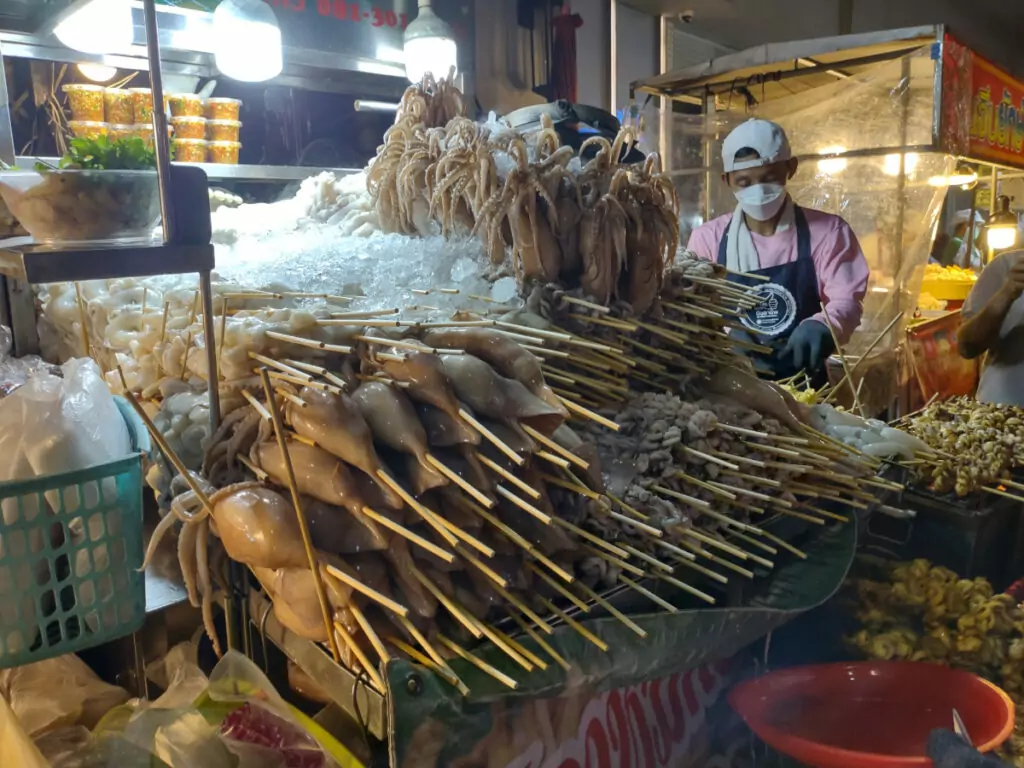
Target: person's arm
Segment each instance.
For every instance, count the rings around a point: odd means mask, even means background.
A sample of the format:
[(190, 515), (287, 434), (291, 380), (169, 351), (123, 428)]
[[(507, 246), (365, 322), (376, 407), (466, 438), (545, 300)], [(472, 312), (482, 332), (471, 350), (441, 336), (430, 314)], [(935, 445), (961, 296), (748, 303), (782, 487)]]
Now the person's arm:
[(972, 289), (962, 311), (963, 322), (958, 333), (959, 350), (962, 357), (969, 359), (976, 358), (991, 349), (999, 339), (1001, 326), (1008, 310), (1024, 289), (1024, 259), (1019, 253), (1001, 257), (987, 266)]
[(706, 261), (717, 261), (718, 249), (718, 240), (714, 237), (715, 233), (711, 222), (708, 222), (695, 229), (691, 234), (688, 242), (685, 249), (689, 251), (695, 256)]
[[(820, 295), (833, 325), (840, 344), (847, 342), (860, 323), (863, 311), (863, 301), (867, 291), (869, 268), (856, 236), (846, 222), (840, 220), (837, 226), (828, 236), (814, 255), (815, 267)], [(809, 318), (828, 325), (825, 314), (820, 312)]]

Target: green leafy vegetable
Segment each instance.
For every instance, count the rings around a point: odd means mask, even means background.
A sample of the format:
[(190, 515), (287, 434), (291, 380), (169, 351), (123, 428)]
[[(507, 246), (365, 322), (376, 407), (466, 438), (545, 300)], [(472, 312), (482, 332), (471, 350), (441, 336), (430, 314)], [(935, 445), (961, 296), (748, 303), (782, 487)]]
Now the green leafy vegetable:
[[(94, 139), (76, 138), (71, 140), (68, 153), (60, 160), (59, 168), (71, 170), (151, 170), (156, 168), (155, 153), (141, 137), (130, 137), (112, 141), (106, 136), (100, 136)], [(35, 168), (40, 171), (49, 171), (55, 169), (40, 162)]]

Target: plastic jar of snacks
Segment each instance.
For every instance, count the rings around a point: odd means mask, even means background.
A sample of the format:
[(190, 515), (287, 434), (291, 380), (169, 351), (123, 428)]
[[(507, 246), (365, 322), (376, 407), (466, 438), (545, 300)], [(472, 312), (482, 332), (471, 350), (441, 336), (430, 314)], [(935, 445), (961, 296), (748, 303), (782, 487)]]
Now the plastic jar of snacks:
[(204, 107), (202, 98), (196, 94), (169, 94), (166, 99), (172, 117), (204, 117)]
[(173, 160), (177, 162), (188, 163), (205, 163), (207, 160), (207, 148), (208, 144), (204, 139), (176, 138), (171, 141), (173, 153)]
[(206, 132), (207, 122), (205, 118), (192, 116), (180, 116), (178, 117), (172, 117), (170, 121), (174, 131), (174, 137), (180, 139), (206, 139)]
[(61, 88), (67, 96), (73, 121), (84, 122), (95, 122), (100, 123), (105, 122), (104, 97), (105, 88), (103, 86), (86, 84), (66, 84)]
[(135, 124), (134, 111), (131, 93), (123, 89), (107, 88), (104, 92), (105, 113), (106, 121), (111, 124), (122, 125), (131, 125)]
[(132, 95), (132, 101), (135, 125), (144, 124), (152, 125), (154, 105), (151, 89), (147, 88), (133, 88), (128, 90)]
[(239, 120), (242, 102), (240, 100), (231, 98), (208, 98), (206, 102), (206, 115), (208, 119), (219, 120)]
[(242, 146), (240, 142), (222, 141), (213, 141), (208, 144), (209, 160), (210, 163), (236, 165), (239, 161), (239, 153)]
[[(132, 127), (132, 135), (143, 139), (147, 146), (152, 149), (155, 144), (155, 133), (153, 125), (149, 124), (137, 124)], [(171, 127), (168, 125), (168, 138), (171, 139)]]
[(215, 141), (238, 142), (242, 123), (236, 120), (226, 120), (210, 119), (206, 124), (208, 140)]
[(75, 138), (88, 139), (95, 139), (101, 136), (107, 136), (109, 127), (107, 123), (94, 121), (79, 121), (71, 120), (68, 124), (72, 133)]
[(138, 135), (134, 125), (114, 124), (110, 124), (108, 127), (108, 135), (111, 141), (115, 141), (132, 137)]

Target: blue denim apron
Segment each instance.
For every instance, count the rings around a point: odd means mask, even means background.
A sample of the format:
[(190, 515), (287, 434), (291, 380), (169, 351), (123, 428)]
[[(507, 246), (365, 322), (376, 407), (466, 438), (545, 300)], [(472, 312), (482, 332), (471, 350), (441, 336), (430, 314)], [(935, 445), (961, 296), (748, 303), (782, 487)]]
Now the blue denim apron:
[[(797, 374), (789, 360), (779, 361), (778, 354), (784, 349), (790, 335), (799, 324), (820, 311), (820, 291), (812, 255), (810, 231), (805, 214), (800, 207), (794, 206), (794, 215), (797, 237), (797, 257), (795, 261), (771, 267), (756, 270), (750, 273), (770, 278), (767, 282), (742, 275), (728, 274), (729, 281), (757, 288), (763, 302), (740, 316), (739, 321), (750, 331), (749, 336), (752, 341), (774, 348), (772, 354), (750, 353), (768, 365), (776, 379), (785, 378)], [(725, 267), (728, 241), (728, 227), (719, 244), (717, 263)], [(806, 371), (813, 380), (822, 381), (824, 374), (824, 364), (819, 371)], [(741, 338), (742, 333), (732, 332)]]

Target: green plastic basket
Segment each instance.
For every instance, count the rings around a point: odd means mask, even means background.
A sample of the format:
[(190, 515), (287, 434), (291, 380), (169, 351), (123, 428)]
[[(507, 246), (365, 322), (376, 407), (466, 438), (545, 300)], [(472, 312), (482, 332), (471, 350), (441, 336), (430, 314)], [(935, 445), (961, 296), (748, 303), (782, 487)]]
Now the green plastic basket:
[(117, 401), (130, 432), (135, 453), (126, 458), (83, 470), (0, 484), (0, 670), (92, 647), (138, 630), (145, 619), (145, 575), (138, 571), (143, 558), (142, 450), (148, 449), (147, 437), (123, 401)]

